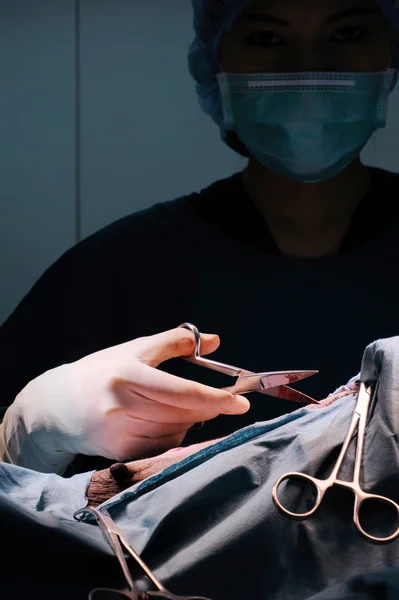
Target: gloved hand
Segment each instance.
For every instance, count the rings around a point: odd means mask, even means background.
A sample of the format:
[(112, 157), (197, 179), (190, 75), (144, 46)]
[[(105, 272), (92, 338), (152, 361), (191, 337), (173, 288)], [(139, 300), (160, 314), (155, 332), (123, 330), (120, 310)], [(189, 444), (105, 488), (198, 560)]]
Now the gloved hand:
[[(78, 361), (49, 371), (32, 381), (23, 389), (7, 412), (0, 428), (0, 458), (4, 461), (42, 472), (62, 473), (77, 454), (100, 456), (119, 461), (158, 453), (180, 445), (192, 424), (215, 418), (218, 414), (243, 414), (249, 409), (249, 401), (244, 397), (176, 377), (155, 369), (159, 364), (171, 358), (191, 355), (194, 350), (194, 335), (186, 329), (177, 328), (157, 335), (142, 338), (92, 354)], [(220, 343), (217, 335), (201, 335), (202, 354), (208, 354), (216, 350)]]

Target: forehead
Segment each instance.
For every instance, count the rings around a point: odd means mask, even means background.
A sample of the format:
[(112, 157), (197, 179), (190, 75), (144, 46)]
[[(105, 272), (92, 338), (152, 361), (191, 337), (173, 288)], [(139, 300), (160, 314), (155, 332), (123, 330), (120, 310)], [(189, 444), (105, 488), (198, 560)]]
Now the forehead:
[(268, 14), (276, 14), (283, 15), (288, 18), (291, 16), (294, 20), (298, 15), (303, 19), (304, 14), (316, 18), (325, 19), (336, 13), (355, 8), (365, 8), (369, 9), (375, 13), (376, 17), (381, 17), (382, 13), (378, 6), (378, 0), (288, 0), (255, 0), (251, 5), (244, 10), (242, 14), (256, 12)]

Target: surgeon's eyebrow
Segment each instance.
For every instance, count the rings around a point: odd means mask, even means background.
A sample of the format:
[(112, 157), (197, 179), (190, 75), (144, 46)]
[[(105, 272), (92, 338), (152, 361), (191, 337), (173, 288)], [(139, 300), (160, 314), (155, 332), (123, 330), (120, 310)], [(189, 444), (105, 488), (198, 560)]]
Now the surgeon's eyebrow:
[(276, 17), (262, 13), (245, 13), (238, 16), (238, 21), (243, 22), (252, 21), (283, 26), (287, 26), (291, 25), (288, 22)]
[[(378, 7), (353, 7), (334, 14), (329, 17), (326, 21), (331, 23), (353, 17), (364, 16), (372, 16), (381, 15), (381, 12)], [(290, 25), (290, 23), (280, 18), (263, 13), (255, 13), (244, 13), (239, 16), (237, 20), (240, 22), (260, 22), (268, 24), (282, 26), (286, 27)]]
[(381, 10), (376, 6), (374, 7), (354, 7), (334, 14), (330, 16), (327, 20), (327, 22), (336, 22), (348, 18), (362, 16), (374, 16), (378, 15), (381, 16)]

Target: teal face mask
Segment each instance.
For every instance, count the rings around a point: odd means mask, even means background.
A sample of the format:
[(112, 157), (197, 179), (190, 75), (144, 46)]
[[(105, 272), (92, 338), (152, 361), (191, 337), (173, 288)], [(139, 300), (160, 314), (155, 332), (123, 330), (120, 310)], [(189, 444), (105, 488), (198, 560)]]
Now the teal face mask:
[(218, 79), (222, 101), (225, 129), (235, 131), (253, 157), (266, 167), (290, 179), (302, 182), (319, 182), (337, 175), (357, 157), (375, 131), (386, 126), (388, 98), (395, 81), (395, 69), (380, 73), (332, 73), (236, 74), (220, 73)]

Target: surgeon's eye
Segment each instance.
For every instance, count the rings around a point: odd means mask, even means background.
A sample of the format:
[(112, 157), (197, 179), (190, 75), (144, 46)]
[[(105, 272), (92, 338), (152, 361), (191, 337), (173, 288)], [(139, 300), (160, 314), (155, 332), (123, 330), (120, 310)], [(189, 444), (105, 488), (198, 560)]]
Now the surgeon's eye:
[(246, 43), (250, 45), (265, 47), (271, 47), (280, 46), (284, 44), (284, 40), (280, 37), (273, 31), (259, 31), (251, 33), (246, 39)]
[(364, 40), (367, 36), (367, 31), (365, 28), (352, 26), (347, 26), (334, 33), (332, 37), (332, 41), (336, 42), (353, 43)]

